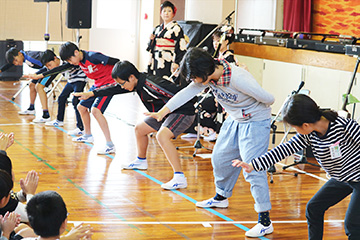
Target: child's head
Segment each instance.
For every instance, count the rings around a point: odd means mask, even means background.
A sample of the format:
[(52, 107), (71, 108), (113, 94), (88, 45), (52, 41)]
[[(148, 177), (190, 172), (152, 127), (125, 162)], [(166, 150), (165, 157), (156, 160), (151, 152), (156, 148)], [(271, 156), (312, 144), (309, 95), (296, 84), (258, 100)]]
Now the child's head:
[(128, 61), (118, 61), (114, 66), (112, 72), (112, 78), (123, 88), (127, 90), (131, 91), (136, 87), (138, 78), (139, 78), (140, 74), (138, 70), (133, 64)]
[(231, 44), (234, 40), (235, 38), (234, 31), (232, 27), (228, 26), (225, 28), (224, 28), (225, 26), (221, 28), (218, 28), (213, 34), (213, 46), (215, 50), (217, 49), (219, 42), (224, 33), (225, 34), (225, 38), (222, 43), (220, 50), (220, 52), (224, 52), (227, 48), (227, 46)]
[(60, 59), (56, 56), (54, 52), (50, 50), (47, 50), (42, 54), (41, 59), (41, 63), (49, 69), (51, 70), (52, 69), (60, 65)]
[(13, 186), (13, 181), (11, 177), (8, 172), (5, 171), (0, 169), (0, 208), (2, 208), (6, 206), (9, 201), (10, 197), (10, 191), (12, 190)]
[(60, 46), (59, 53), (60, 56), (63, 61), (66, 61), (74, 65), (79, 65), (79, 62), (82, 60), (80, 55), (80, 51), (76, 44), (75, 44), (71, 42), (66, 42)]
[(161, 18), (165, 21), (172, 21), (172, 20), (175, 15), (177, 10), (173, 3), (172, 3), (169, 1), (164, 1), (166, 2), (162, 3), (160, 8), (161, 10)]
[(17, 66), (22, 66), (24, 61), (24, 57), (22, 53), (17, 49), (15, 47), (11, 47), (6, 53), (5, 56), (8, 63), (11, 63)]
[(46, 192), (41, 192), (33, 196), (27, 204), (26, 209), (28, 216), (30, 224), (36, 234), (42, 237), (53, 237), (58, 236), (64, 232), (66, 227), (67, 221), (67, 214), (68, 214), (66, 206), (62, 198), (59, 194), (54, 191), (44, 191)]
[(315, 123), (321, 119), (321, 117), (325, 117), (328, 120), (332, 122), (337, 118), (337, 113), (331, 110), (321, 109), (319, 107), (314, 100), (312, 100), (309, 96), (302, 94), (296, 94), (291, 96), (289, 100), (285, 103), (284, 108), (282, 113), (284, 122), (285, 122), (293, 126), (301, 127), (305, 123)]
[(181, 73), (187, 81), (192, 80), (192, 82), (195, 78), (199, 78), (203, 81), (201, 82), (206, 82), (211, 74), (214, 73), (216, 67), (216, 63), (212, 56), (205, 50), (201, 48), (190, 48), (184, 56), (180, 66), (180, 71)]

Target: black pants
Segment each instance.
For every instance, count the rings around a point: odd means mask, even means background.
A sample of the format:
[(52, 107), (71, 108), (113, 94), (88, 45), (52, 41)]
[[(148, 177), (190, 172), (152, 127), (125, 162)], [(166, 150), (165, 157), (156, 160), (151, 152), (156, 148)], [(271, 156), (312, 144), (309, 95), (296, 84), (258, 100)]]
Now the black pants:
[(327, 183), (324, 184), (321, 188), (310, 200), (307, 205), (306, 210), (306, 215), (308, 226), (308, 232), (310, 240), (319, 240), (323, 239), (323, 233), (324, 215), (326, 210), (339, 202), (349, 195), (352, 194), (350, 202), (346, 213), (344, 222), (345, 232), (349, 239), (354, 240), (354, 239), (359, 240), (360, 238), (360, 182), (340, 182), (331, 178)]

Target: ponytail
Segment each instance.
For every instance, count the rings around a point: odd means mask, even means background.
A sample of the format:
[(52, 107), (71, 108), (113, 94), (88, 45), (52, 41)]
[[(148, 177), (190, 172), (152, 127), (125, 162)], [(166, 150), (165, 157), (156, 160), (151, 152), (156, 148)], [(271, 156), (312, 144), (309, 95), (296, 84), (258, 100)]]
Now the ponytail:
[(338, 113), (330, 109), (319, 109), (321, 113), (321, 115), (331, 122), (334, 122), (338, 116)]

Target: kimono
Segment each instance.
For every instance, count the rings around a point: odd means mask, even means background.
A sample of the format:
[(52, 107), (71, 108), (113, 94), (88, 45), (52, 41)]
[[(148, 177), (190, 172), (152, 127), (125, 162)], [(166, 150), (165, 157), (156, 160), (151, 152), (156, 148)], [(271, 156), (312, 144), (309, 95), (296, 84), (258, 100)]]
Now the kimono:
[(147, 50), (151, 53), (151, 57), (148, 66), (148, 73), (170, 80), (169, 78), (172, 74), (171, 69), (171, 64), (175, 63), (179, 65), (186, 51), (186, 42), (183, 31), (176, 21), (172, 21), (164, 27), (164, 24), (159, 25), (154, 29), (153, 34), (156, 37), (152, 40), (150, 40)]

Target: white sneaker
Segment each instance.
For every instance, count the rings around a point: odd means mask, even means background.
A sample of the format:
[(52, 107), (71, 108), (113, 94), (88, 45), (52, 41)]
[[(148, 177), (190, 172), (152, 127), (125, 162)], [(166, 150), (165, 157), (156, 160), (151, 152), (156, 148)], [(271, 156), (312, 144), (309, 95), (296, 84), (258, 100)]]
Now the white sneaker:
[(123, 169), (131, 169), (129, 170), (134, 169), (145, 170), (149, 167), (148, 166), (147, 160), (141, 160), (137, 159), (133, 161), (129, 164), (125, 166), (123, 166)]
[(187, 186), (187, 182), (186, 177), (182, 176), (183, 177), (178, 176), (178, 177), (175, 178), (175, 177), (168, 182), (161, 185), (162, 188), (169, 190), (184, 188), (188, 187)]
[(35, 119), (31, 122), (36, 123), (43, 123), (48, 122), (52, 119), (50, 117), (48, 118), (41, 118), (43, 117)]
[(110, 147), (106, 145), (103, 149), (98, 150), (97, 154), (101, 155), (112, 154), (110, 153), (115, 153), (116, 149), (115, 151), (115, 146)]
[(84, 131), (83, 131), (78, 128), (75, 129), (70, 131), (69, 130), (67, 134), (69, 135), (73, 135), (77, 136), (85, 134), (84, 133)]
[(202, 138), (206, 141), (211, 141), (209, 142), (216, 141), (217, 137), (216, 132), (213, 132), (211, 133), (207, 136), (205, 136)]
[(229, 203), (228, 199), (222, 200), (215, 200), (214, 198), (210, 198), (210, 199), (198, 202), (196, 204), (197, 207), (206, 208), (216, 207), (217, 208), (227, 208), (229, 204)]
[(260, 237), (269, 234), (271, 234), (274, 230), (272, 223), (268, 226), (267, 227), (262, 225), (263, 224), (259, 223), (245, 233), (245, 236), (250, 237)]
[(45, 123), (46, 126), (55, 126), (53, 127), (58, 126), (64, 126), (64, 122), (62, 121), (58, 121), (56, 118), (55, 120), (51, 121)]
[(94, 142), (94, 138), (92, 136), (90, 137), (81, 136), (79, 137), (73, 138), (72, 140), (73, 142), (77, 142), (81, 143), (83, 142), (88, 143), (92, 143)]
[(197, 138), (197, 134), (193, 133), (188, 133), (186, 134), (181, 136), (180, 138), (182, 139)]
[(20, 115), (35, 115), (35, 110), (30, 110), (26, 109), (28, 110), (20, 111), (17, 113)]

